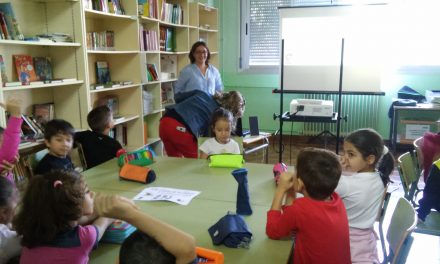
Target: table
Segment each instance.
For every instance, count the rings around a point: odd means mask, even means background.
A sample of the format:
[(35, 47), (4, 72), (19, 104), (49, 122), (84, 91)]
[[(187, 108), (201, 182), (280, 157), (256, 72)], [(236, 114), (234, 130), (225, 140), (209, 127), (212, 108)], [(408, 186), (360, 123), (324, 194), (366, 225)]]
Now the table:
[(393, 118), (391, 119), (390, 132), (390, 146), (393, 153), (396, 153), (397, 137), (397, 127), (399, 120), (399, 115), (401, 111), (435, 111), (440, 112), (440, 106), (435, 105), (431, 104), (418, 104), (415, 106), (393, 106)]
[[(263, 133), (263, 132), (256, 136), (246, 135), (243, 139), (243, 145), (244, 151), (243, 153), (244, 155), (252, 153), (259, 150), (264, 150), (264, 159), (266, 164), (268, 163), (269, 151), (269, 139), (272, 135), (269, 133)], [(260, 142), (262, 142), (261, 144), (255, 145)]]
[[(136, 202), (142, 210), (193, 235), (196, 239), (198, 246), (215, 249), (221, 251), (225, 254), (225, 263), (285, 263), (291, 247), (291, 241), (278, 241), (268, 239), (265, 233), (266, 213), (270, 206), (275, 188), (273, 177), (272, 166), (264, 164), (256, 164), (248, 163), (244, 166), (248, 169), (249, 190), (253, 215), (244, 217), (247, 224), (254, 236), (249, 249), (234, 249), (223, 246), (214, 246), (207, 230), (229, 211), (236, 211), (236, 196), (237, 184), (231, 173), (232, 169), (224, 168), (209, 168), (207, 160), (163, 157), (157, 157), (155, 163), (149, 166), (158, 174), (156, 181), (148, 185), (127, 181), (121, 181), (118, 177), (118, 168), (115, 160), (108, 161), (83, 173), (90, 188), (94, 191), (120, 195), (131, 198), (147, 187), (169, 187), (202, 191), (199, 195), (193, 199), (188, 206), (183, 206), (169, 202)], [(119, 251), (119, 245), (105, 244), (100, 244), (98, 248), (92, 252), (89, 263), (114, 263)]]

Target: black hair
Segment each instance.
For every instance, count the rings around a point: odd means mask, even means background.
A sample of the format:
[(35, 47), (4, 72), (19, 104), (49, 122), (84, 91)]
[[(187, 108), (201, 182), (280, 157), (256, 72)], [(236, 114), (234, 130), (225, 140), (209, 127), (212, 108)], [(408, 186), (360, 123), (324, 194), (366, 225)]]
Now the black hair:
[(230, 123), (231, 127), (231, 131), (235, 131), (234, 118), (231, 112), (228, 110), (222, 107), (219, 108), (217, 108), (213, 113), (211, 119), (211, 124), (212, 136), (215, 136), (214, 128), (217, 121), (222, 119), (227, 121)]
[(72, 125), (68, 122), (62, 119), (53, 119), (46, 123), (44, 127), (44, 138), (49, 141), (50, 141), (50, 139), (58, 134), (70, 135), (73, 137), (75, 133), (75, 131)]
[(189, 54), (188, 56), (192, 64), (195, 63), (195, 53), (197, 48), (201, 46), (203, 46), (207, 51), (207, 58), (205, 62), (206, 66), (207, 65), (209, 64), (210, 56), (210, 51), (206, 43), (202, 41), (198, 41), (193, 44)]
[(389, 176), (394, 169), (394, 159), (393, 155), (389, 151), (383, 155), (384, 149), (384, 143), (382, 138), (374, 129), (368, 128), (363, 128), (354, 131), (347, 136), (345, 140), (353, 145), (361, 154), (364, 159), (365, 159), (372, 154), (375, 158), (373, 165), (375, 165), (380, 175), (382, 181), (385, 187), (390, 181)]
[(87, 116), (87, 121), (89, 126), (92, 130), (96, 132), (101, 133), (104, 131), (111, 121), (110, 119), (112, 112), (110, 108), (106, 105), (102, 105), (95, 108), (91, 111), (89, 113)]
[(318, 200), (324, 200), (332, 194), (336, 188), (340, 178), (342, 170), (339, 160), (336, 154), (325, 149), (311, 148), (305, 148), (299, 151), (297, 162), (297, 177), (303, 181), (305, 189), (311, 198)]
[(177, 258), (163, 248), (155, 239), (144, 233), (138, 230), (133, 233), (127, 238), (126, 238), (121, 246), (119, 256), (119, 263), (122, 264), (174, 264)]
[(15, 190), (13, 185), (7, 178), (3, 177), (0, 176), (0, 207), (2, 207), (9, 206), (9, 205), (14, 197), (16, 194), (17, 196), (16, 190)]

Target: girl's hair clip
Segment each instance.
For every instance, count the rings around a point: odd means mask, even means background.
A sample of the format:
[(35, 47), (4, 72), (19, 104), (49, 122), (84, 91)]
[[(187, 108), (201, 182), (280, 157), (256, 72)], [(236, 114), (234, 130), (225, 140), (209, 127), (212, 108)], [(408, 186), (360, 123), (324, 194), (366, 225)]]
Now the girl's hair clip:
[(63, 185), (62, 181), (60, 180), (56, 180), (55, 182), (54, 180), (53, 187), (56, 188), (59, 186)]

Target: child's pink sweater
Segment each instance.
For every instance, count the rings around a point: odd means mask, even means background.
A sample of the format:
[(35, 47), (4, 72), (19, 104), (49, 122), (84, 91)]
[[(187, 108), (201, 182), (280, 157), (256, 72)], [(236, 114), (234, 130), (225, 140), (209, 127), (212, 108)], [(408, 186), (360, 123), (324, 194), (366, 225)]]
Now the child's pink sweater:
[[(20, 141), (20, 135), (22, 120), (20, 117), (11, 116), (8, 121), (7, 127), (5, 129), (3, 135), (3, 142), (0, 148), (0, 164), (4, 160), (13, 163), (17, 154)], [(12, 173), (8, 173), (7, 178), (13, 183), (13, 177)]]

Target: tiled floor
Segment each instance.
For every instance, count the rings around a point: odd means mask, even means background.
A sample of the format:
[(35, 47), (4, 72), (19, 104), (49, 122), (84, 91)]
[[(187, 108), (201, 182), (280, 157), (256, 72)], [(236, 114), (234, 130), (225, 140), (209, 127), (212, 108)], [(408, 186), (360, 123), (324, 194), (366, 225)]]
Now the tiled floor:
[[(407, 259), (407, 264), (440, 264), (440, 237), (436, 236), (426, 235), (417, 233), (413, 233), (414, 240)], [(289, 138), (284, 138), (283, 142), (284, 144), (282, 158), (283, 162), (289, 165), (295, 164), (295, 159), (299, 150), (304, 147), (310, 146), (317, 147), (324, 147), (324, 143), (322, 139), (315, 140), (314, 142), (308, 143), (308, 138), (300, 137), (293, 137), (291, 141)], [(387, 228), (396, 204), (399, 198), (403, 196), (403, 191), (397, 171), (394, 171), (391, 177), (393, 182), (389, 189), (392, 193), (389, 205), (385, 216), (384, 225), (384, 232), (386, 237)], [(278, 162), (279, 158), (279, 146), (275, 139), (271, 138), (269, 149), (269, 164), (274, 164)], [(264, 159), (263, 152), (259, 151), (245, 156), (246, 162), (263, 163)], [(329, 141), (326, 148), (335, 151), (335, 147), (334, 142)], [(379, 259), (382, 260), (382, 251), (380, 241), (378, 242)]]

